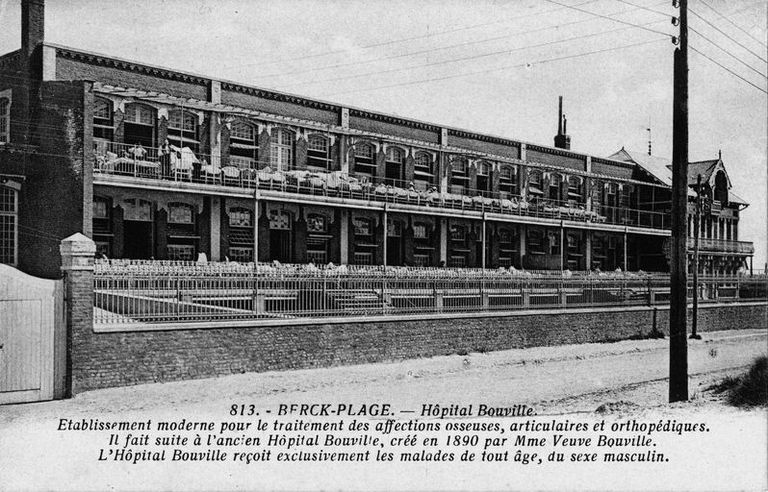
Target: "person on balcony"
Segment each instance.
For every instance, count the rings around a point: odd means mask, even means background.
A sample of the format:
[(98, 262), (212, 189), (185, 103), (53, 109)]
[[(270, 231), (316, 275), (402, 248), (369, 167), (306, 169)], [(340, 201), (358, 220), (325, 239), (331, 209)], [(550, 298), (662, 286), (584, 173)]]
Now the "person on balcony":
[(161, 166), (161, 175), (164, 177), (171, 177), (171, 150), (170, 145), (168, 140), (166, 139), (162, 145), (160, 149), (160, 154), (159, 159)]

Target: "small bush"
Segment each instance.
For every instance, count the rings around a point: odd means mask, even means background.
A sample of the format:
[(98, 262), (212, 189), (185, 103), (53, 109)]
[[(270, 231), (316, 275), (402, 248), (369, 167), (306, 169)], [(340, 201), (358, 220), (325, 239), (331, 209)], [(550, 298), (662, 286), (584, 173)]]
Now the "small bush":
[(729, 389), (728, 398), (728, 402), (732, 405), (741, 407), (764, 406), (768, 406), (768, 357), (762, 356), (755, 360), (747, 373), (738, 379), (736, 383)]

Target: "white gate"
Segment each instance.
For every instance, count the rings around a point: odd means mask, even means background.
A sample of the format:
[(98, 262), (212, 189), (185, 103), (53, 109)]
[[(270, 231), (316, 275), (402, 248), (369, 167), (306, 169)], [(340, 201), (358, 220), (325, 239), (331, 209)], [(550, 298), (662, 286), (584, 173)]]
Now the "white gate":
[(7, 265), (0, 264), (0, 404), (50, 400), (56, 397), (62, 397), (64, 392), (65, 353), (66, 345), (63, 299), (63, 281), (35, 278)]

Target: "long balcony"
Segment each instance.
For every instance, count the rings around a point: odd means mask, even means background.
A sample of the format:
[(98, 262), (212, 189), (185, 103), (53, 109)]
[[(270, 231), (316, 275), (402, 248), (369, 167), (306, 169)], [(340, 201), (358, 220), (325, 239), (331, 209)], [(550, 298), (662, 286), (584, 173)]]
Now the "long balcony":
[[(728, 240), (723, 239), (699, 238), (699, 252), (707, 254), (730, 254), (750, 256), (754, 254), (754, 247), (752, 242)], [(688, 249), (692, 251), (694, 248), (694, 238), (688, 238)]]
[(601, 205), (588, 210), (583, 200), (562, 201), (494, 191), (451, 187), (451, 192), (417, 180), (409, 182), (357, 173), (353, 176), (337, 171), (329, 171), (317, 168), (282, 170), (272, 169), (269, 165), (252, 163), (240, 166), (222, 165), (221, 157), (194, 153), (188, 149), (173, 148), (164, 154), (160, 149), (101, 141), (94, 144), (95, 156), (94, 173), (134, 177), (138, 179), (226, 186), (251, 190), (255, 189), (313, 196), (319, 196), (452, 209), (601, 224), (657, 229), (670, 229), (670, 216), (663, 212)]

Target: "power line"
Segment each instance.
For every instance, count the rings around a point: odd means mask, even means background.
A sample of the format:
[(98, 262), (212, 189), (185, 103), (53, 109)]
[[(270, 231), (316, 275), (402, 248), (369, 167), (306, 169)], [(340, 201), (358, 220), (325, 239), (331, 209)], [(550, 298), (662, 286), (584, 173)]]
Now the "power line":
[(768, 61), (760, 55), (751, 50), (751, 49), (729, 35), (705, 18), (691, 9), (689, 8), (689, 12), (693, 14), (704, 22), (709, 25), (724, 36), (744, 49), (765, 63), (768, 63)]
[[(616, 1), (623, 3), (627, 5), (633, 6), (637, 8), (658, 14), (666, 16), (671, 16), (672, 14), (668, 12), (665, 12), (657, 10), (647, 7), (639, 5), (629, 2), (625, 0), (616, 0)], [(667, 0), (662, 3), (667, 4)]]
[(496, 68), (456, 74), (445, 76), (393, 84), (382, 86), (339, 92), (326, 94), (325, 96), (329, 96), (361, 92), (389, 88), (405, 86), (444, 80), (488, 73), (523, 67), (531, 67), (536, 64), (543, 64), (586, 56), (644, 45), (668, 39), (668, 34), (661, 38), (656, 38), (651, 40), (619, 46), (570, 55), (562, 56), (525, 63), (500, 67)]
[(689, 45), (689, 48), (726, 71), (732, 75), (738, 78), (757, 89), (766, 94), (768, 94), (768, 91), (746, 79), (730, 69), (693, 47)]
[[(365, 45), (357, 49), (367, 49), (432, 37), (493, 25), (502, 24), (520, 19), (545, 14), (564, 9), (562, 8), (552, 9), (513, 17), (509, 19), (476, 24), (415, 36), (386, 41)], [(247, 67), (257, 65), (270, 65), (280, 63), (316, 58), (335, 54), (346, 53), (346, 50), (340, 49), (321, 53), (286, 59), (278, 59), (239, 65), (232, 65), (223, 67), (222, 69)], [(576, 5), (581, 6), (599, 1), (600, 0), (588, 0)]]
[(688, 29), (701, 37), (707, 41), (721, 51), (727, 54), (741, 63), (754, 72), (763, 77), (766, 78), (767, 76), (752, 66), (748, 63), (732, 53), (713, 41), (703, 34), (693, 28), (689, 26)]
[(616, 22), (640, 28), (657, 34), (661, 34), (666, 36), (671, 37), (671, 34), (653, 29), (648, 28), (637, 25), (630, 22), (624, 21), (610, 17), (604, 14), (601, 14), (580, 8), (576, 6), (572, 6), (560, 3), (554, 0), (546, 0), (544, 1), (558, 5), (594, 16), (610, 20)]
[[(630, 29), (633, 27), (626, 26), (607, 31), (603, 31), (578, 36), (535, 44), (531, 44), (502, 50), (459, 58), (456, 58), (423, 64), (395, 68), (384, 70), (367, 72), (365, 73), (311, 81), (295, 84), (289, 84), (293, 87), (358, 78), (374, 75), (378, 75), (427, 67), (478, 59), (503, 54), (508, 54), (513, 52), (527, 49), (543, 47), (556, 44), (609, 34)], [(657, 20), (642, 25), (649, 25), (661, 22)]]
[[(500, 40), (553, 29), (557, 29), (568, 26), (594, 21), (593, 17), (576, 21), (569, 22), (552, 26), (541, 27), (524, 31), (487, 38), (431, 48), (427, 49), (359, 61), (354, 61), (291, 71), (254, 77), (257, 79), (272, 78), (328, 70), (356, 65), (360, 65), (429, 53), (460, 47)], [(605, 14), (608, 16), (619, 15), (637, 10), (637, 8)], [(666, 4), (666, 0), (662, 2)]]
[(748, 36), (752, 39), (759, 43), (766, 48), (766, 43), (763, 41), (755, 37), (749, 32), (738, 25), (732, 21), (713, 7), (703, 0), (699, 1), (714, 12), (721, 18)]

